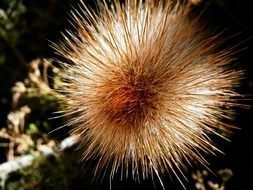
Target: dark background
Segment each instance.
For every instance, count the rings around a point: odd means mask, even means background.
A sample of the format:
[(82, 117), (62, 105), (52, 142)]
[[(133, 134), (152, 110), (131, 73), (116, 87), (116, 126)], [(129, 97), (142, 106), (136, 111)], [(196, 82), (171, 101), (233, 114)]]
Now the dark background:
[[(7, 10), (13, 3), (13, 10), (16, 10), (16, 15), (11, 17), (13, 26), (9, 27), (7, 22), (3, 22), (0, 17), (0, 26), (5, 32), (4, 34), (0, 32), (0, 128), (5, 127), (8, 113), (12, 111), (12, 88), (17, 81), (22, 81), (26, 78), (28, 71), (27, 66), (33, 59), (40, 58), (48, 58), (55, 57), (54, 51), (49, 46), (49, 41), (58, 42), (61, 38), (60, 31), (71, 27), (68, 21), (69, 17), (69, 11), (72, 5), (76, 6), (76, 1), (72, 0), (0, 0), (0, 9)], [(226, 41), (227, 45), (240, 44), (237, 48), (242, 50), (236, 55), (238, 59), (237, 61), (246, 73), (245, 77), (239, 89), (241, 93), (246, 95), (246, 99), (251, 99), (253, 92), (253, 10), (253, 1), (249, 0), (240, 1), (238, 0), (207, 0), (195, 6), (193, 14), (197, 14), (201, 12), (203, 20), (207, 27), (207, 30), (226, 30), (225, 34), (228, 36), (236, 34), (231, 40)], [(252, 149), (253, 141), (252, 125), (253, 108), (237, 109), (237, 115), (234, 122), (240, 129), (234, 131), (230, 143), (226, 143), (222, 144), (222, 150), (227, 154), (209, 158), (210, 164), (210, 168), (214, 171), (225, 168), (230, 168), (234, 174), (226, 186), (226, 189), (236, 190), (240, 189), (244, 190), (253, 189), (252, 184), (252, 176), (253, 162)], [(109, 182), (107, 177), (103, 182), (91, 182), (92, 178), (91, 171), (87, 169), (83, 172), (75, 173), (74, 178), (69, 183), (69, 189), (109, 189)], [(117, 175), (112, 182), (112, 189), (162, 189), (159, 183), (158, 179), (154, 179), (154, 185), (151, 179), (135, 182), (129, 179), (121, 181)], [(165, 175), (162, 179), (166, 189), (183, 189), (175, 178)], [(31, 116), (28, 120), (40, 120), (48, 118), (50, 114), (49, 111), (44, 113), (39, 112)], [(195, 189), (194, 183), (189, 174), (189, 182), (184, 182), (188, 189)], [(0, 163), (6, 161), (5, 154), (6, 150), (0, 148)], [(244, 100), (246, 104), (252, 105), (252, 100)], [(63, 132), (61, 131), (53, 138), (59, 138)], [(57, 121), (53, 121), (48, 125), (58, 125)], [(215, 180), (221, 180), (216, 176), (210, 176)], [(94, 7), (91, 1), (86, 1)], [(193, 173), (197, 168), (192, 168)]]

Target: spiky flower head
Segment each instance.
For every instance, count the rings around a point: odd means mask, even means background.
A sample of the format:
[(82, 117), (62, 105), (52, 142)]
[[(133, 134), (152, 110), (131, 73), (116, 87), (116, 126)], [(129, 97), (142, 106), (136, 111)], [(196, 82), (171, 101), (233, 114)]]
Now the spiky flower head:
[(69, 113), (73, 113), (73, 118), (69, 123), (74, 126), (73, 134), (78, 135), (80, 142), (84, 147), (83, 154), (84, 160), (99, 157), (97, 171), (104, 171), (110, 165), (111, 175), (120, 170), (127, 176), (130, 168), (133, 176), (137, 175), (144, 178), (151, 174), (158, 174), (167, 171), (176, 174), (188, 163), (195, 160), (205, 164), (202, 153), (214, 153), (217, 149), (211, 139), (212, 134), (222, 136), (219, 132), (230, 128), (228, 124), (224, 122), (229, 118), (231, 112), (230, 108), (236, 106), (235, 99), (238, 95), (233, 88), (238, 85), (242, 72), (233, 68), (230, 50), (219, 51), (220, 35), (207, 35), (197, 18), (189, 18), (189, 5), (174, 3), (170, 1), (127, 1), (123, 4), (115, 0), (110, 5), (98, 2), (99, 9), (96, 13), (88, 8), (82, 3), (79, 9), (73, 12), (73, 24), (76, 30), (74, 32), (68, 31), (64, 36), (64, 41), (54, 46), (57, 52), (66, 59), (68, 63), (62, 63), (64, 76), (64, 82), (63, 86), (64, 96), (63, 100), (66, 104)]

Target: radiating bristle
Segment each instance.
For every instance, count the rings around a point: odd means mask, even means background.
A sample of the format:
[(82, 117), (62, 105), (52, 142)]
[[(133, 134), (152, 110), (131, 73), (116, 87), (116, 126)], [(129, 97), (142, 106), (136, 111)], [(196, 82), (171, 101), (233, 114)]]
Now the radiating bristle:
[(98, 2), (99, 14), (96, 14), (82, 3), (79, 9), (73, 12), (73, 24), (76, 28), (75, 32), (67, 31), (64, 37), (64, 41), (54, 46), (57, 52), (72, 64), (63, 64), (64, 82), (62, 89), (65, 91), (63, 100), (67, 105), (69, 112), (79, 112), (74, 117), (71, 122), (74, 127), (73, 134), (79, 135), (80, 143), (85, 145), (83, 156), (84, 160), (93, 157), (100, 157), (96, 170), (103, 172), (111, 162), (111, 176), (121, 169), (125, 176), (131, 168), (133, 177), (138, 175), (142, 178), (167, 171), (174, 174), (179, 178), (181, 169), (193, 160), (198, 160), (202, 165), (206, 163), (201, 153), (214, 153), (218, 150), (210, 138), (213, 135), (224, 136), (219, 134), (220, 130), (230, 130), (230, 125), (223, 122), (232, 114), (231, 108), (237, 106), (235, 99), (240, 96), (234, 91), (242, 76), (242, 71), (234, 69), (229, 50), (218, 51), (221, 35), (212, 36), (205, 34), (203, 27), (198, 19), (188, 18), (189, 6), (184, 4), (180, 5), (167, 1), (159, 3), (152, 1), (128, 1), (121, 5), (119, 1), (115, 0), (110, 4)]

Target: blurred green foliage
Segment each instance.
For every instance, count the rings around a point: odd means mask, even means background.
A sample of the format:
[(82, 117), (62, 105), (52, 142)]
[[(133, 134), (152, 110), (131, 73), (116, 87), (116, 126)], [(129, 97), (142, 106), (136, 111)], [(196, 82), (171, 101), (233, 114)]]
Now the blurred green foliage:
[[(70, 189), (71, 182), (76, 175), (75, 174), (77, 170), (77, 165), (75, 160), (70, 156), (64, 156), (60, 153), (54, 155), (46, 156), (42, 156), (34, 152), (35, 159), (32, 166), (24, 168), (10, 173), (8, 178), (5, 182), (5, 190), (62, 190), (66, 190)], [(1, 190), (1, 185), (0, 188)]]
[[(38, 154), (40, 144), (48, 145), (54, 139), (56, 148), (58, 140), (62, 140), (69, 134), (64, 130), (49, 136), (49, 132), (63, 124), (62, 119), (54, 120), (49, 120), (49, 118), (55, 116), (53, 113), (63, 109), (59, 103), (58, 99), (51, 90), (49, 84), (44, 81), (51, 82), (55, 73), (53, 68), (48, 63), (42, 59), (53, 57), (53, 52), (49, 45), (49, 40), (53, 41), (57, 41), (60, 36), (60, 31), (64, 29), (68, 25), (67, 21), (71, 0), (5, 0), (1, 0), (0, 3), (0, 146), (0, 164), (9, 159), (27, 154)], [(62, 171), (68, 168), (74, 168), (74, 164), (69, 159), (63, 163), (63, 157), (54, 160), (38, 156), (35, 163), (31, 167), (12, 173), (4, 183), (6, 184), (5, 189), (13, 190), (16, 189), (67, 189), (67, 174)], [(73, 172), (70, 172), (73, 178)]]

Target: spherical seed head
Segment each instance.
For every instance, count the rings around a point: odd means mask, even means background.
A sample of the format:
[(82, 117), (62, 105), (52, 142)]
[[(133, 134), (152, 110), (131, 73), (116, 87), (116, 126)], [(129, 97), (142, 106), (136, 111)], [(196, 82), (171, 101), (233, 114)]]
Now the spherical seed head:
[(120, 168), (127, 173), (130, 168), (134, 177), (137, 173), (144, 178), (150, 174), (168, 171), (176, 174), (186, 163), (192, 160), (197, 160), (204, 164), (204, 160), (200, 153), (213, 153), (216, 149), (210, 137), (213, 134), (221, 136), (217, 131), (230, 128), (228, 124), (224, 123), (231, 113), (230, 108), (237, 105), (235, 100), (238, 96), (234, 89), (242, 75), (241, 71), (233, 69), (230, 52), (226, 50), (217, 51), (220, 36), (206, 36), (198, 18), (188, 18), (189, 6), (174, 4), (170, 1), (160, 3), (132, 1), (121, 4), (116, 0), (110, 5), (98, 2), (99, 8), (98, 15), (84, 5), (73, 13), (73, 23), (76, 28), (75, 32), (67, 31), (64, 42), (54, 46), (58, 53), (68, 60), (71, 64), (62, 63), (64, 75), (63, 91), (65, 91), (63, 100), (66, 104), (70, 113), (76, 113), (70, 123), (74, 126), (73, 134), (77, 134), (84, 147), (84, 160), (93, 157), (99, 156), (98, 170), (103, 171), (111, 163), (111, 176)]

